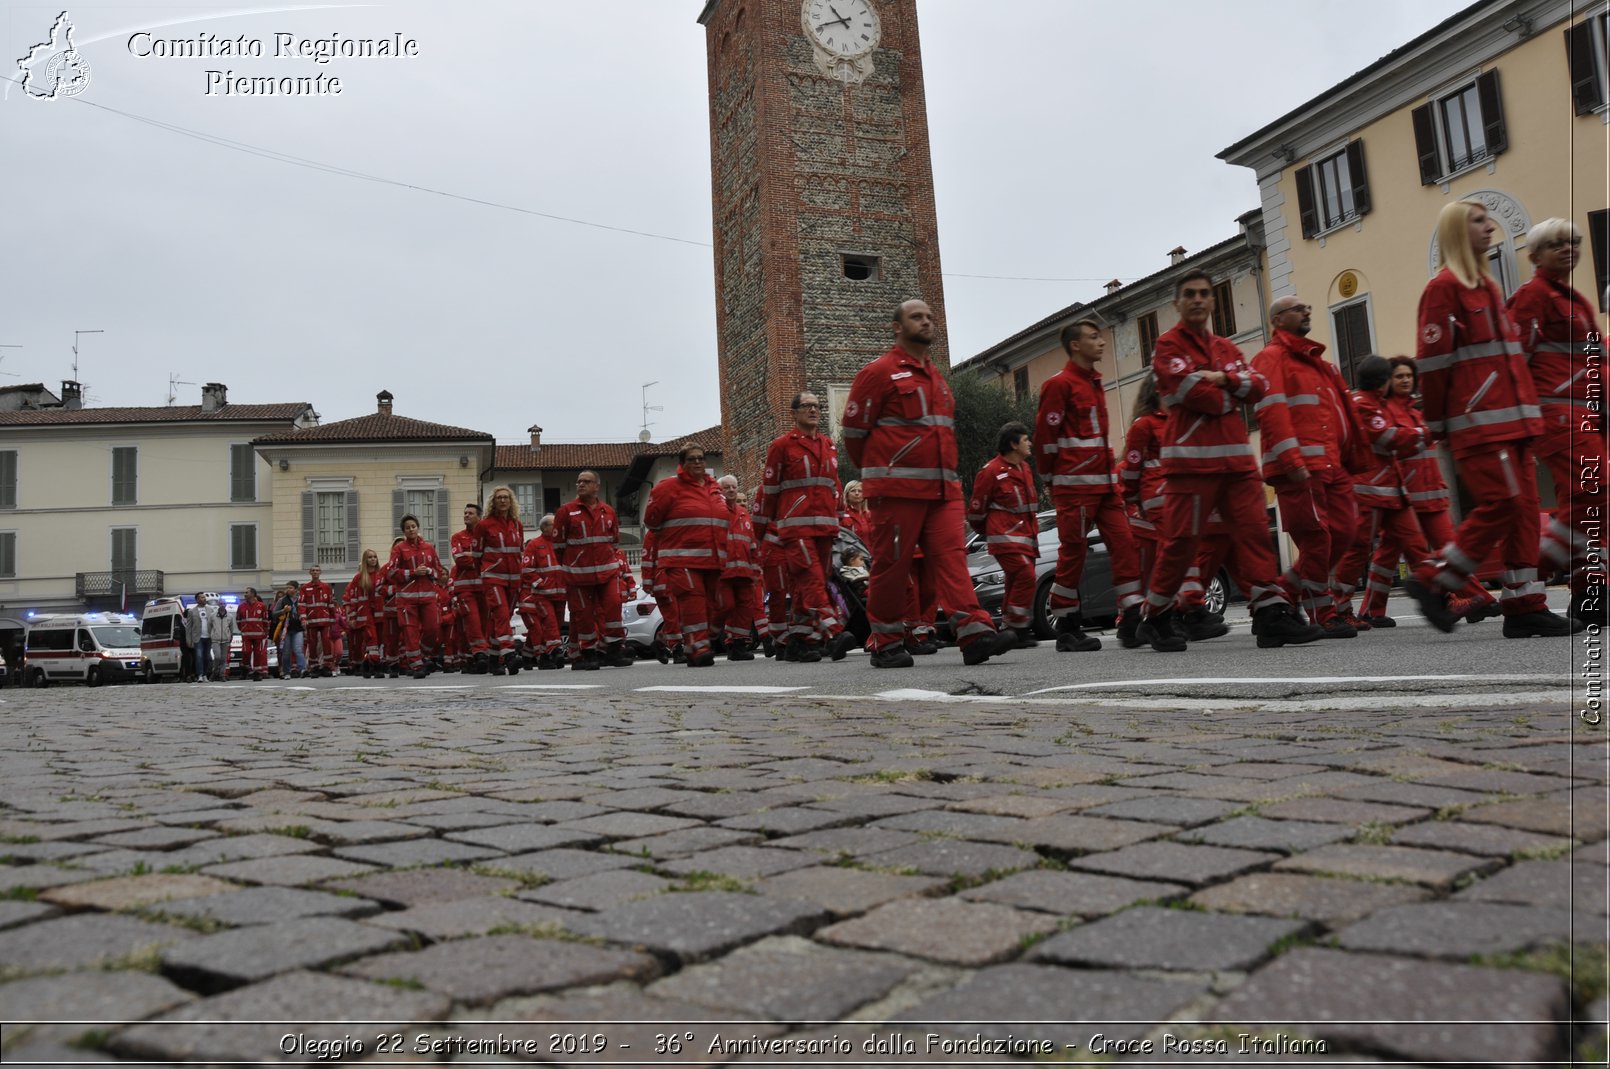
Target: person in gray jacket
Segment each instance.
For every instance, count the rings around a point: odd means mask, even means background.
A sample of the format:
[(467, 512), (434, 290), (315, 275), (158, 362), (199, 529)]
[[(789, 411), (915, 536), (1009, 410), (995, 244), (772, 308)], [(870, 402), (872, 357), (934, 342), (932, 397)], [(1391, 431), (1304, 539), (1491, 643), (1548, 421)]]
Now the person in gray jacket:
[(206, 609), (211, 615), (211, 679), (222, 682), (228, 680), (233, 639), (237, 630), (233, 616), (229, 611), (228, 605), (221, 599), (210, 598)]
[[(194, 648), (195, 678), (199, 683), (209, 681), (213, 666), (212, 652), (214, 636), (218, 630), (218, 622), (215, 612), (210, 610), (207, 593), (197, 592), (194, 604), (185, 611), (184, 625), (188, 642)], [(224, 637), (227, 643), (227, 629)], [(227, 644), (224, 648), (227, 658)]]

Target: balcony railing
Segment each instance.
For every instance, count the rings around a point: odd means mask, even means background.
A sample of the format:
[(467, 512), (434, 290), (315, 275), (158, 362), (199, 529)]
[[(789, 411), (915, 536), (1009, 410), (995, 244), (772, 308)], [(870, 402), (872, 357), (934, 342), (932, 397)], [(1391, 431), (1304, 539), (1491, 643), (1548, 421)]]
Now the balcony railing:
[(118, 597), (124, 594), (131, 596), (154, 596), (164, 593), (164, 573), (159, 570), (129, 571), (82, 572), (76, 573), (75, 586), (76, 595), (80, 600), (91, 597)]

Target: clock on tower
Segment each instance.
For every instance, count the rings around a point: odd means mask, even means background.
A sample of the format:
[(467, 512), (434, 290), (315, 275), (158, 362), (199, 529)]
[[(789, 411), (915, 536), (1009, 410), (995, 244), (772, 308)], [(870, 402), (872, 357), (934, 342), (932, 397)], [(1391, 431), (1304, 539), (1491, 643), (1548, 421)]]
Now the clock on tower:
[[(847, 389), (860, 367), (890, 347), (892, 310), (903, 300), (920, 296), (934, 308), (943, 329), (943, 298), (915, 0), (708, 0), (698, 20), (706, 29), (711, 131), (715, 279), (725, 466), (749, 486), (756, 483), (768, 443), (791, 424), (788, 401), (801, 389), (816, 391), (831, 408), (824, 426), (836, 436)], [(942, 339), (931, 353), (936, 361), (949, 363)]]

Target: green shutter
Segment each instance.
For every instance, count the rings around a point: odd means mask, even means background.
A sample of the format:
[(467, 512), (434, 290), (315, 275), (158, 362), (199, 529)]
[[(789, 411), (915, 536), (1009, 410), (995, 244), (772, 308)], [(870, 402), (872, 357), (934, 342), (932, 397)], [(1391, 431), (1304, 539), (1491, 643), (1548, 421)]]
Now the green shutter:
[(307, 569), (317, 562), (317, 503), (316, 494), (311, 491), (303, 491), (301, 495), (302, 529), (302, 568)]
[(347, 565), (355, 568), (361, 565), (361, 554), (359, 530), (358, 493), (354, 490), (347, 490), (345, 496), (346, 518), (346, 541)]

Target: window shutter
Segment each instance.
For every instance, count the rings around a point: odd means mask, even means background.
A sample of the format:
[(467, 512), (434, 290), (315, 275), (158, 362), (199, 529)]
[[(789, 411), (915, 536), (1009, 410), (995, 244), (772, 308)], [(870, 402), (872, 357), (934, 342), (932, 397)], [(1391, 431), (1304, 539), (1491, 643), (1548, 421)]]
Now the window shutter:
[(393, 536), (401, 533), (401, 526), (402, 518), (407, 510), (406, 500), (407, 502), (406, 492), (400, 489), (394, 489), (392, 493), (392, 511), (393, 515), (392, 532)]
[(1305, 239), (1314, 237), (1319, 230), (1313, 183), (1312, 166), (1305, 166), (1297, 169), (1295, 177), (1302, 235)]
[(346, 543), (347, 565), (355, 567), (361, 565), (361, 554), (359, 530), (358, 493), (352, 489), (345, 493), (346, 525)]
[(450, 514), (451, 510), (449, 490), (443, 488), (435, 490), (435, 526), (436, 538), (435, 543), (438, 555), (445, 563), (451, 559), (450, 542), (452, 531)]
[(1361, 139), (1349, 142), (1346, 148), (1346, 159), (1352, 184), (1352, 194), (1356, 215), (1361, 216), (1369, 213), (1372, 207), (1363, 149)]
[(1589, 113), (1603, 102), (1595, 60), (1591, 25), (1587, 22), (1565, 29), (1574, 113), (1578, 116)]
[(311, 491), (303, 491), (301, 495), (302, 527), (302, 567), (305, 569), (317, 563), (317, 508), (316, 495)]
[(1476, 83), (1488, 153), (1493, 157), (1507, 151), (1507, 130), (1504, 117), (1497, 70), (1491, 70), (1479, 76)]
[(17, 504), (18, 452), (13, 450), (0, 452), (0, 508), (15, 509)]
[(1411, 114), (1421, 181), (1422, 185), (1434, 184), (1440, 176), (1440, 167), (1431, 104), (1426, 104), (1414, 109)]

